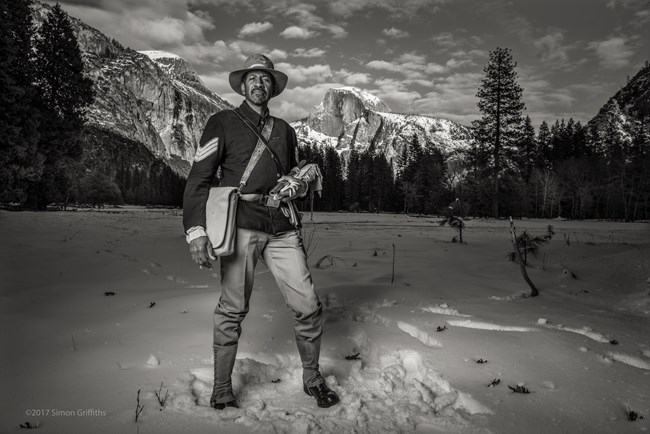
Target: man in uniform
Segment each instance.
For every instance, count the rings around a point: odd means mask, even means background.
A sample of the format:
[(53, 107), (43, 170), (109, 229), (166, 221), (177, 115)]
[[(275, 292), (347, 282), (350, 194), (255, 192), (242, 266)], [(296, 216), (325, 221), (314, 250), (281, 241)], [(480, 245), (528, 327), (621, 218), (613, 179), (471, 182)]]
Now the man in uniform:
[[(287, 75), (275, 69), (270, 59), (262, 54), (255, 54), (246, 60), (244, 69), (232, 72), (229, 77), (231, 88), (246, 99), (238, 108), (219, 112), (211, 116), (206, 125), (189, 174), (184, 195), (184, 225), (193, 261), (203, 267), (211, 267), (210, 260), (216, 260), (206, 233), (206, 200), (217, 169), (221, 167), (220, 186), (238, 186), (246, 167), (267, 123), (272, 126), (265, 151), (261, 155), (241, 193), (236, 216), (236, 236), (234, 253), (220, 259), (221, 295), (214, 312), (214, 386), (209, 405), (216, 409), (238, 406), (233, 393), (231, 379), (241, 328), (240, 324), (248, 312), (257, 260), (261, 257), (270, 270), (294, 315), (293, 321), (297, 346), (302, 363), (304, 392), (315, 398), (319, 407), (329, 407), (339, 402), (339, 396), (328, 388), (319, 370), (319, 359), (322, 328), (322, 307), (314, 289), (304, 250), (290, 201), (307, 193), (307, 183), (286, 174), (298, 164), (298, 149), (295, 131), (285, 121), (269, 116), (268, 101), (282, 92), (287, 84)], [(275, 195), (269, 195), (279, 180), (287, 181), (295, 188), (287, 188)]]

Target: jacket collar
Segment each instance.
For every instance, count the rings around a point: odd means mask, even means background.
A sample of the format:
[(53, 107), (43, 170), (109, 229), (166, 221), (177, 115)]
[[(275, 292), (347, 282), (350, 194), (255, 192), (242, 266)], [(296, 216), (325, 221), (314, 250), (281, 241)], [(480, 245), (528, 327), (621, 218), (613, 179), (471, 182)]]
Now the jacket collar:
[(250, 120), (252, 124), (261, 129), (269, 117), (269, 112), (268, 108), (265, 108), (261, 116), (254, 110), (250, 107), (248, 103), (244, 100), (239, 108), (241, 113)]

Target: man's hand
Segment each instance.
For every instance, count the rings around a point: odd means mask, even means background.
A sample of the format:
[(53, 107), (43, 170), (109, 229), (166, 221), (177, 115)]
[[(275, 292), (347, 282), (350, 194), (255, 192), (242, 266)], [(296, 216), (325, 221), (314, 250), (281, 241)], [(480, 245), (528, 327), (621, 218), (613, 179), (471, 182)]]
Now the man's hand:
[(210, 269), (213, 267), (209, 259), (214, 260), (218, 259), (214, 256), (212, 244), (207, 236), (202, 236), (190, 241), (190, 251), (193, 261), (199, 265)]
[(308, 187), (306, 182), (289, 175), (285, 175), (280, 178), (277, 185), (273, 188), (269, 194), (275, 198), (286, 202), (302, 196), (306, 193)]

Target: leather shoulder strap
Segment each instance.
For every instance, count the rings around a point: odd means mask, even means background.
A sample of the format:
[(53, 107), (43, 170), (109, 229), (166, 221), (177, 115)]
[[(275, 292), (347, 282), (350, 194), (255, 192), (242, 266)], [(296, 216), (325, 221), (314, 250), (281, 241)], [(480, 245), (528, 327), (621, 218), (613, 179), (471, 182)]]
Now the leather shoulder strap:
[(260, 158), (265, 149), (269, 149), (268, 148), (263, 139), (263, 137), (270, 137), (274, 122), (273, 123), (273, 118), (269, 118), (264, 127), (262, 131), (262, 135), (258, 134), (258, 140), (255, 148), (251, 156), (244, 172), (241, 179), (239, 187), (240, 194), (242, 190), (246, 184), (253, 170)]
[[(257, 136), (259, 140), (262, 140), (273, 161), (279, 174), (284, 174), (284, 171), (276, 155), (273, 151), (268, 145), (270, 138), (271, 132), (273, 128), (274, 122), (274, 118), (270, 115), (262, 131), (261, 135), (254, 126), (243, 116), (239, 113), (237, 109), (232, 110), (242, 121), (247, 127)], [(267, 131), (267, 128), (270, 124), (270, 127)]]

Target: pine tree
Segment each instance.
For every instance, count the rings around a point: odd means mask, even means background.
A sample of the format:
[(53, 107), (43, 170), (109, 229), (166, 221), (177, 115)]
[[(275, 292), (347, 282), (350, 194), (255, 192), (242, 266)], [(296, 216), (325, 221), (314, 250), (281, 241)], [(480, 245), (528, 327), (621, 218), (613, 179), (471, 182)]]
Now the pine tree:
[(549, 126), (547, 122), (543, 121), (539, 128), (537, 139), (537, 149), (538, 149), (536, 161), (536, 167), (539, 169), (550, 168), (551, 148), (551, 134)]
[(375, 182), (375, 187), (376, 191), (374, 200), (377, 211), (384, 211), (390, 209), (391, 201), (391, 193), (393, 186), (393, 173), (391, 167), (386, 159), (384, 155), (375, 155), (373, 159), (373, 171)]
[(482, 114), (482, 118), (473, 122), (474, 133), (479, 145), (491, 154), (490, 162), (493, 187), (492, 196), (492, 213), (495, 218), (499, 218), (499, 180), (505, 168), (512, 164), (512, 153), (517, 139), (518, 131), (522, 121), (522, 112), (525, 106), (522, 100), (523, 89), (517, 83), (516, 63), (513, 59), (509, 49), (505, 48), (498, 48), (490, 53), (490, 59), (488, 65), (484, 68), (485, 76), (477, 94), (479, 100), (477, 104)]
[(39, 90), (42, 108), (42, 118), (40, 132), (39, 151), (43, 156), (45, 163), (43, 176), (35, 191), (31, 191), (30, 203), (40, 209), (44, 209), (48, 202), (55, 198), (65, 196), (75, 176), (80, 176), (72, 169), (79, 166), (74, 163), (80, 160), (82, 153), (80, 137), (85, 120), (85, 110), (93, 101), (92, 81), (84, 75), (83, 64), (80, 51), (70, 19), (57, 3), (47, 15), (34, 43), (35, 53), (36, 84)]
[(518, 150), (516, 159), (519, 171), (525, 182), (528, 182), (531, 176), (533, 170), (536, 164), (536, 160), (538, 154), (534, 128), (531, 121), (530, 117), (526, 116), (521, 134), (521, 137), (517, 145)]
[(562, 155), (563, 153), (563, 148), (565, 145), (566, 135), (565, 131), (566, 129), (566, 125), (564, 119), (560, 120), (556, 120), (556, 121), (551, 128), (550, 152), (549, 161), (552, 168), (556, 169), (559, 164), (563, 159)]
[(650, 196), (650, 134), (647, 128), (647, 120), (643, 117), (638, 124), (634, 127), (633, 131), (631, 149), (631, 165), (630, 170), (632, 174), (634, 189), (632, 208), (632, 220), (639, 218), (648, 219), (648, 207)]
[(30, 6), (31, 0), (3, 0), (0, 4), (0, 18), (2, 22), (0, 29), (0, 201), (25, 202), (28, 186), (40, 180), (43, 169), (43, 159), (38, 153), (38, 131), (39, 113), (36, 102), (37, 92), (33, 85), (34, 71), (31, 63), (33, 28)]
[(349, 159), (347, 169), (347, 176), (345, 182), (345, 208), (350, 211), (358, 211), (360, 204), (360, 184), (359, 161), (359, 154), (356, 149), (352, 149), (349, 155)]
[(578, 121), (575, 125), (574, 134), (573, 132), (572, 140), (573, 148), (572, 146), (573, 153), (572, 157), (578, 158), (585, 157), (590, 155), (587, 145), (587, 135), (586, 128)]
[(373, 158), (370, 147), (360, 154), (359, 165), (360, 203), (361, 208), (368, 211), (375, 211), (374, 207), (375, 191), (375, 180), (373, 164)]
[(422, 163), (420, 168), (418, 177), (421, 181), (422, 186), (420, 193), (423, 198), (422, 208), (424, 213), (431, 214), (438, 214), (448, 201), (444, 184), (445, 172), (445, 160), (441, 152), (437, 149), (431, 146), (426, 146), (422, 159)]
[(333, 147), (328, 147), (325, 151), (323, 178), (323, 198), (324, 209), (328, 211), (336, 211), (342, 208), (343, 200), (342, 164), (339, 155)]

